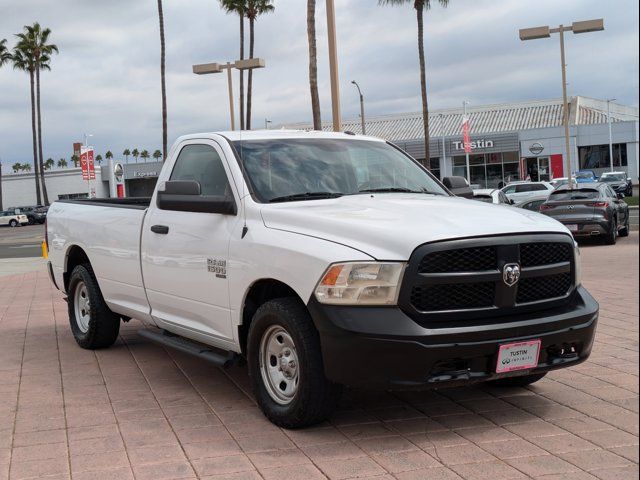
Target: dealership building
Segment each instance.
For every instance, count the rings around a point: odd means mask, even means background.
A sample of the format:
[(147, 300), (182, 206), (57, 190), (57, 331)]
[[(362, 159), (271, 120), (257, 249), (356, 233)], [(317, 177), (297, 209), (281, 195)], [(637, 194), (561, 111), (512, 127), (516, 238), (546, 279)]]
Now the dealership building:
[[(563, 105), (561, 100), (547, 100), (472, 107), (468, 108), (472, 152), (469, 157), (471, 182), (483, 188), (492, 188), (519, 179), (548, 180), (567, 176), (564, 159), (566, 154)], [(587, 169), (594, 170), (597, 175), (610, 170), (609, 149), (609, 128), (606, 101), (577, 96), (569, 99), (569, 120), (570, 152), (572, 171)], [(428, 165), (433, 173), (440, 177), (453, 175), (466, 176), (466, 158), (462, 136), (462, 108), (431, 111), (429, 117), (430, 147)], [(426, 165), (422, 113), (410, 113), (366, 118), (366, 134), (393, 142)], [(615, 170), (626, 171), (634, 184), (638, 184), (638, 108), (611, 103), (610, 108), (614, 164)], [(362, 133), (361, 119), (343, 121), (342, 130)], [(310, 124), (294, 124), (287, 127), (309, 129)], [(323, 124), (323, 130), (331, 131), (332, 124)]]
[[(472, 183), (484, 188), (497, 187), (518, 179), (548, 180), (565, 176), (565, 144), (563, 108), (562, 101), (550, 100), (472, 107), (468, 109), (472, 151), (469, 157)], [(569, 129), (572, 172), (583, 169), (594, 170), (598, 176), (610, 169), (609, 148), (609, 128), (606, 101), (577, 96), (569, 100)], [(440, 177), (455, 175), (466, 176), (466, 159), (461, 131), (463, 109), (434, 110), (430, 111), (430, 147), (428, 164), (434, 174)], [(637, 185), (639, 168), (638, 127), (638, 108), (611, 103), (610, 108), (614, 169), (625, 171)], [(420, 161), (426, 163), (424, 143), (422, 113), (411, 113), (366, 118), (366, 134), (391, 141)], [(118, 180), (123, 184), (125, 196), (151, 196), (163, 162), (133, 163), (120, 163), (123, 168)], [(66, 168), (47, 171), (45, 175), (50, 200), (87, 197), (90, 187), (82, 177), (81, 168)], [(2, 181), (3, 203), (5, 207), (31, 205), (35, 203), (34, 173), (16, 173), (3, 172)], [(115, 161), (96, 169), (96, 179), (91, 186), (98, 197), (116, 196)], [(361, 133), (360, 118), (343, 122), (342, 130)], [(287, 124), (287, 128), (310, 129), (310, 124)], [(323, 129), (331, 131), (331, 123), (323, 125)]]

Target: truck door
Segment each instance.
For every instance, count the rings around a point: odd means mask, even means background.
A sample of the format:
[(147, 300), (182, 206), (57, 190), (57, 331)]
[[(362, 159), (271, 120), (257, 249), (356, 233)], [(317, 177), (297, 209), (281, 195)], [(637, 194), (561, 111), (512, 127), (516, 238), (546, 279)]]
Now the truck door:
[[(181, 211), (161, 210), (152, 202), (143, 227), (141, 250), (143, 276), (152, 315), (159, 325), (168, 330), (201, 341), (216, 339), (230, 342), (234, 337), (231, 324), (227, 267), (230, 236), (234, 226), (238, 221), (238, 216), (221, 214)], [(172, 170), (168, 177), (163, 174), (160, 180), (194, 180), (199, 181), (202, 195), (226, 195), (238, 199), (222, 149), (212, 140), (190, 140), (184, 142), (176, 149), (177, 159), (165, 167)]]

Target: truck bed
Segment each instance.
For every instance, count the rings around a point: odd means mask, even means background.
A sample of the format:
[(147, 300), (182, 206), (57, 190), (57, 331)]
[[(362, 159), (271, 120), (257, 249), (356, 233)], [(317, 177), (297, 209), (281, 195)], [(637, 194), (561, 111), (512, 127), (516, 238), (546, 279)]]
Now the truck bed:
[(85, 205), (103, 206), (121, 208), (126, 208), (139, 209), (143, 210), (149, 207), (151, 201), (151, 197), (132, 197), (128, 198), (111, 198), (77, 199), (57, 200), (57, 202), (64, 203), (80, 204)]

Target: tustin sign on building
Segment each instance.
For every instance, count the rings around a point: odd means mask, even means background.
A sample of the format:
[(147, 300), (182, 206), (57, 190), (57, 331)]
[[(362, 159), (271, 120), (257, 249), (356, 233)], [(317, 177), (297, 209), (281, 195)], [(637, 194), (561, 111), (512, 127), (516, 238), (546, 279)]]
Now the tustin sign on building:
[[(490, 148), (494, 147), (494, 140), (479, 139), (481, 140), (474, 140), (469, 142), (469, 147), (470, 145), (471, 150), (477, 149)], [(453, 148), (456, 150), (463, 150), (465, 146), (465, 141), (452, 141)]]

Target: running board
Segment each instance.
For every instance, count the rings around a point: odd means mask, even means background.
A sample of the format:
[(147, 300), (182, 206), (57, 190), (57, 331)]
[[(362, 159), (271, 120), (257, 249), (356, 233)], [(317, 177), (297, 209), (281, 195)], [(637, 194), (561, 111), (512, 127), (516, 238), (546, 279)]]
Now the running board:
[(236, 353), (228, 351), (226, 355), (215, 350), (208, 346), (171, 333), (165, 330), (160, 330), (142, 329), (137, 332), (142, 337), (154, 342), (200, 358), (222, 368), (228, 368), (235, 364), (239, 357)]

